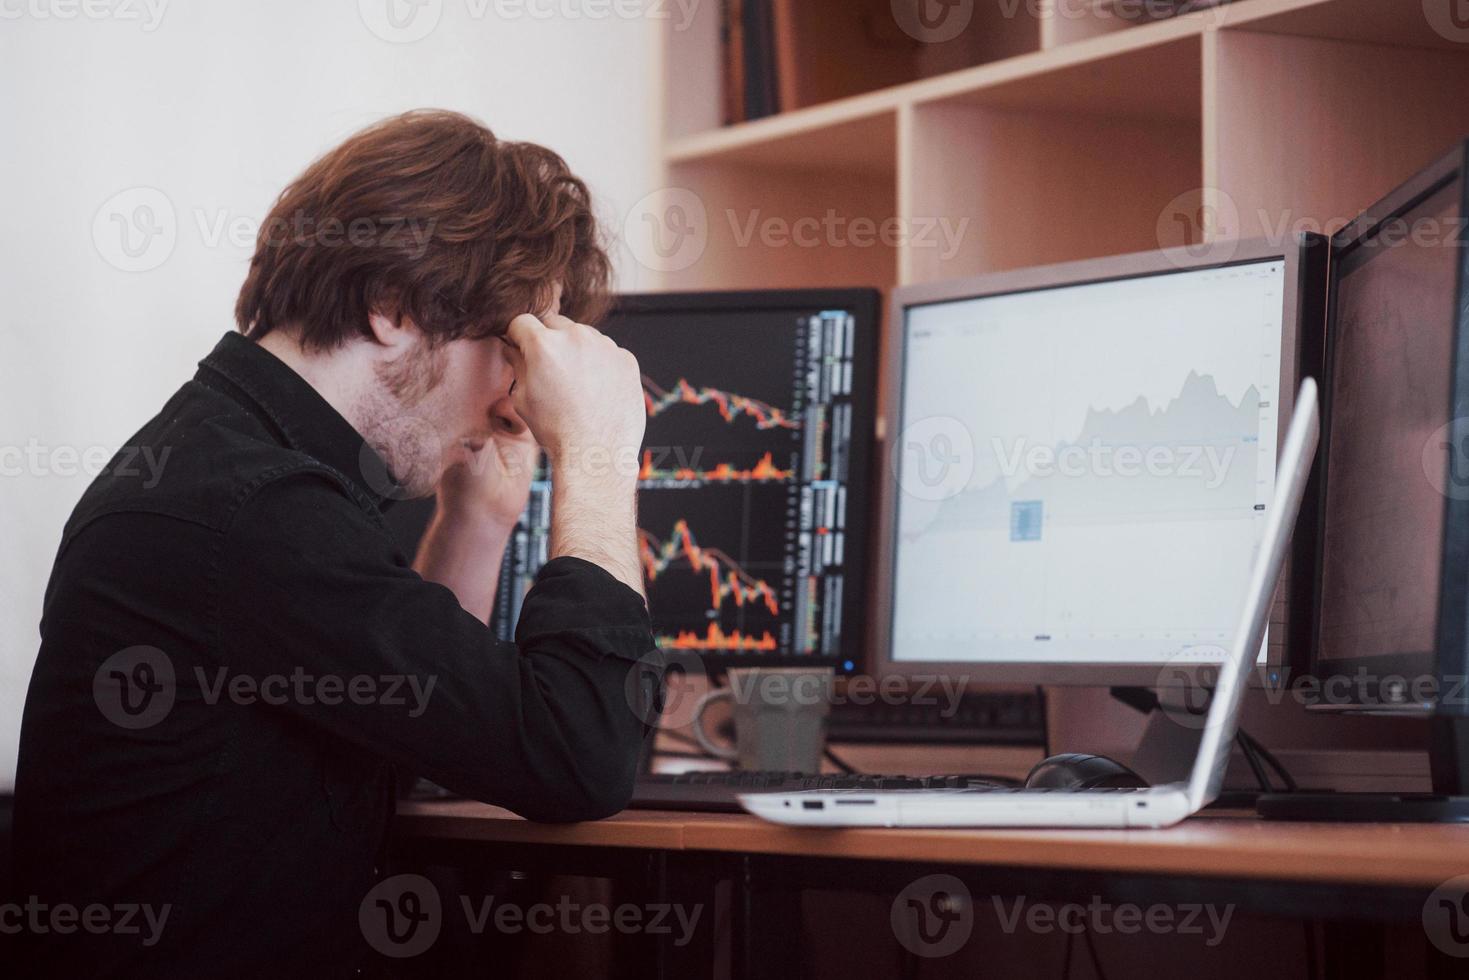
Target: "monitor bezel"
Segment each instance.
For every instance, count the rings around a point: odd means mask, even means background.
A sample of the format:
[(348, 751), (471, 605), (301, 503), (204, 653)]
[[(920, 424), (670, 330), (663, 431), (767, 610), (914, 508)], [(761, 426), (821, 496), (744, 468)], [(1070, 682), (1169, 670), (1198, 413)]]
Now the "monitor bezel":
[[(1285, 262), (1278, 416), (1278, 433), (1287, 431), (1299, 378), (1319, 368), (1324, 305), (1326, 239), (1305, 233), (1282, 243), (1253, 239), (1127, 254), (899, 287), (890, 297), (885, 338), (879, 436), (878, 514), (874, 538), (874, 587), (867, 659), (879, 676), (897, 676), (912, 680), (927, 676), (963, 674), (966, 684), (1144, 687), (1209, 684), (1218, 666), (1116, 662), (1080, 663), (974, 662), (897, 660), (892, 657), (892, 598), (894, 593), (896, 516), (900, 494), (891, 457), (892, 440), (900, 430), (908, 309), (929, 304), (1281, 260)], [(1315, 494), (1309, 485), (1303, 515), (1291, 548), (1290, 571), (1275, 599), (1275, 608), (1304, 609), (1313, 577), (1308, 571), (1314, 555)], [(1251, 684), (1276, 683), (1283, 672), (1304, 662), (1304, 649), (1298, 639), (1300, 615), (1289, 617), (1286, 644), (1270, 646), (1265, 672), (1252, 671)]]
[[(1354, 703), (1330, 707), (1406, 707), (1412, 704), (1383, 687), (1382, 680), (1399, 677), (1410, 680), (1428, 670), (1441, 686), (1469, 675), (1469, 502), (1444, 495), (1444, 525), (1434, 650), (1321, 660), (1319, 644), (1327, 464), (1330, 449), (1340, 280), (1355, 256), (1383, 231), (1386, 224), (1402, 219), (1457, 180), (1461, 223), (1469, 218), (1469, 144), (1460, 144), (1385, 196), (1331, 237), (1326, 340), (1323, 358), (1323, 424), (1318, 462), (1319, 481), (1316, 490), (1316, 550), (1310, 611), (1310, 647), (1305, 669), (1313, 679), (1326, 686), (1333, 678), (1350, 678), (1354, 683), (1333, 688), (1351, 697)], [(1469, 274), (1469, 250), (1461, 234), (1456, 243), (1461, 253), (1456, 268), (1450, 392), (1445, 419), (1457, 421), (1452, 436), (1458, 445), (1469, 439), (1469, 310), (1466, 306), (1466, 278)], [(1436, 713), (1469, 715), (1469, 707), (1461, 697), (1457, 705), (1435, 705)]]
[(853, 358), (853, 418), (848, 490), (847, 523), (844, 551), (847, 581), (843, 593), (841, 656), (780, 653), (698, 653), (700, 663), (714, 674), (729, 668), (831, 666), (839, 676), (863, 671), (868, 646), (866, 600), (871, 584), (869, 557), (873, 524), (873, 485), (877, 448), (875, 444), (878, 372), (883, 304), (881, 290), (869, 287), (832, 287), (803, 289), (736, 290), (647, 292), (618, 294), (602, 323), (604, 327), (620, 315), (734, 312), (749, 311), (833, 309), (849, 310), (854, 316), (854, 345), (866, 356)]

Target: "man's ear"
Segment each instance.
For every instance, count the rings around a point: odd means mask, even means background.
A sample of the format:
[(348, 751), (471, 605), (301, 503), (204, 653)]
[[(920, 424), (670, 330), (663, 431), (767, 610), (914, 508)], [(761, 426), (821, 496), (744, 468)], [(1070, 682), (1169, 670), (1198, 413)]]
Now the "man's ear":
[(396, 319), (375, 311), (369, 314), (369, 326), (376, 342), (383, 349), (382, 353), (391, 357), (395, 357), (408, 351), (415, 342), (419, 333), (418, 328), (408, 317), (401, 316)]

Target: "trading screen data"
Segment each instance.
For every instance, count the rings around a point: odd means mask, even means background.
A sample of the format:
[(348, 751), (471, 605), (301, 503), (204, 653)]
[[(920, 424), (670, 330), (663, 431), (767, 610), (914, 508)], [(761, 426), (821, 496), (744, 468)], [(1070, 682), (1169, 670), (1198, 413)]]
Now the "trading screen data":
[[(1456, 282), (1462, 251), (1450, 240), (1416, 234), (1394, 239), (1386, 229), (1379, 238), (1368, 238), (1338, 265), (1332, 337), (1330, 423), (1327, 433), (1317, 656), (1323, 661), (1420, 653), (1428, 664), (1436, 644), (1445, 521), (1444, 498), (1460, 492), (1449, 428), (1455, 358)], [(1456, 181), (1383, 228), (1459, 229), (1461, 185)]]
[[(625, 305), (602, 328), (640, 360), (647, 432), (638, 459), (638, 549), (657, 640), (663, 648), (726, 656), (840, 658), (842, 646), (851, 510), (858, 502), (849, 498), (854, 460), (854, 383), (872, 383), (862, 372), (854, 312), (841, 309), (676, 310)], [(549, 479), (536, 479), (528, 508), (515, 532), (503, 568), (495, 624), (503, 637), (511, 637), (520, 601), (547, 557), (551, 499)]]
[(895, 661), (1156, 663), (1228, 645), (1273, 491), (1283, 318), (1284, 262), (1276, 260), (923, 305), (909, 309), (905, 326), (898, 501), (894, 565), (892, 654)]

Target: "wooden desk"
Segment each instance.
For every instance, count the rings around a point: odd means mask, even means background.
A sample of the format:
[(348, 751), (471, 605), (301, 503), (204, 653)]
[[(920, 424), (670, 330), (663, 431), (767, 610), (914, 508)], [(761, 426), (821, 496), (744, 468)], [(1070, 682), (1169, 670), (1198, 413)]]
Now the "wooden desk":
[(920, 876), (938, 873), (958, 875), (975, 895), (1025, 895), (1037, 901), (1079, 901), (1095, 895), (1119, 901), (1227, 903), (1246, 911), (1325, 923), (1326, 975), (1358, 975), (1365, 958), (1387, 955), (1363, 923), (1414, 923), (1432, 890), (1456, 875), (1469, 874), (1469, 829), (1447, 826), (1303, 824), (1272, 823), (1245, 814), (1205, 816), (1166, 830), (832, 830), (781, 828), (741, 815), (629, 811), (597, 824), (534, 825), (496, 807), (458, 801), (402, 804), (395, 828), (398, 843), (440, 861), (476, 860), (507, 867), (593, 874), (631, 873), (653, 888), (697, 891), (717, 878), (735, 883), (733, 957), (735, 976), (762, 974), (754, 938), (791, 927), (801, 892), (815, 887), (895, 895)]
[(596, 823), (556, 825), (530, 823), (503, 809), (472, 802), (402, 803), (397, 821), (398, 834), (422, 838), (557, 847), (628, 848), (967, 865), (983, 865), (1312, 882), (1434, 888), (1448, 878), (1469, 872), (1469, 828), (1446, 825), (1353, 825), (1268, 822), (1244, 814), (1196, 818), (1165, 830), (925, 830), (785, 828), (741, 815), (632, 810)]

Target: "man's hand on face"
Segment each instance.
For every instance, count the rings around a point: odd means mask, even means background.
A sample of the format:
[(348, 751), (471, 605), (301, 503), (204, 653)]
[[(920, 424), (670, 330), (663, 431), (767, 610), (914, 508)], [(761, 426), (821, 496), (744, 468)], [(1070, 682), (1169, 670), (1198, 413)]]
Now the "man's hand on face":
[(552, 486), (551, 557), (571, 556), (593, 562), (642, 595), (642, 570), (637, 552), (636, 505), (637, 456), (647, 421), (640, 371), (635, 356), (592, 327), (551, 312), (542, 319), (526, 313), (513, 319), (506, 334), (507, 355), (517, 379), (511, 396), (515, 411), (550, 458)]
[(540, 449), (527, 429), (518, 433), (496, 432), (477, 448), (473, 445), (461, 444), (441, 477), (438, 489), (438, 507), (443, 514), (457, 522), (488, 522), (494, 527), (507, 530), (514, 527), (525, 508)]
[(645, 430), (646, 412), (636, 357), (596, 329), (552, 312), (543, 319), (527, 313), (514, 318), (507, 331), (508, 357), (518, 380), (511, 396), (517, 413), (557, 466), (583, 476), (620, 477), (627, 484), (635, 482), (637, 452)]

